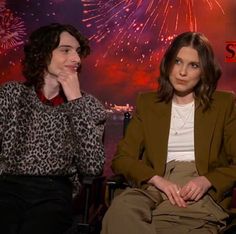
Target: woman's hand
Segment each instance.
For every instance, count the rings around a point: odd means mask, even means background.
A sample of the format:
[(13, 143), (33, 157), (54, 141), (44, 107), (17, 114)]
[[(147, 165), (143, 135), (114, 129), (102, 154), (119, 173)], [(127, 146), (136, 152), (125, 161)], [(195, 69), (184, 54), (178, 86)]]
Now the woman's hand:
[(207, 178), (203, 176), (200, 176), (195, 178), (190, 181), (185, 185), (184, 185), (180, 191), (180, 196), (186, 201), (192, 200), (193, 201), (198, 201), (208, 190), (211, 186), (212, 186), (210, 182)]
[(186, 203), (184, 199), (180, 196), (180, 190), (181, 190), (180, 186), (172, 182), (167, 180), (162, 177), (155, 175), (157, 176), (153, 176), (148, 182), (148, 183), (153, 185), (160, 190), (165, 193), (171, 204), (176, 205), (180, 207), (186, 207)]
[(80, 89), (80, 85), (78, 75), (78, 74), (75, 70), (74, 72), (69, 70), (62, 70), (58, 75), (57, 79), (58, 81), (61, 85), (65, 95), (68, 101), (70, 101), (78, 98), (82, 96)]

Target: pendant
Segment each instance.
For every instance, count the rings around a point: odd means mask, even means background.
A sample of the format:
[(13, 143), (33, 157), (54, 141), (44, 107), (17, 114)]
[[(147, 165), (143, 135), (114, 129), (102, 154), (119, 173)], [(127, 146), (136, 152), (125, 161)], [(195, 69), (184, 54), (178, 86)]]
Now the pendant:
[(172, 129), (172, 133), (170, 134), (174, 135), (178, 135), (178, 132), (176, 130)]

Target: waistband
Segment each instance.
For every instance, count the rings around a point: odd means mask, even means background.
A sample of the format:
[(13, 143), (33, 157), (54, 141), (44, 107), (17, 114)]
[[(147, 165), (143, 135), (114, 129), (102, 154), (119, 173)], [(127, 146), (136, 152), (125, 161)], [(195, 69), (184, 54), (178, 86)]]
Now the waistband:
[(0, 180), (3, 181), (10, 181), (20, 183), (31, 183), (29, 182), (38, 183), (48, 183), (57, 182), (65, 184), (71, 184), (70, 180), (68, 176), (54, 175), (45, 175), (47, 176), (41, 175), (19, 175), (5, 174), (1, 174), (0, 176)]

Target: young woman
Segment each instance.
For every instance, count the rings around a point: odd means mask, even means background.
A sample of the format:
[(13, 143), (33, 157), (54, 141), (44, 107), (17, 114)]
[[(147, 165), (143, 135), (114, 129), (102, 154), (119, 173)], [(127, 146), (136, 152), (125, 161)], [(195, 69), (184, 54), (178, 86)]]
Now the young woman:
[(213, 50), (206, 37), (200, 33), (192, 32), (186, 32), (176, 37), (167, 50), (161, 62), (160, 69), (159, 86), (158, 91), (139, 95), (136, 110), (124, 137), (119, 144), (112, 166), (115, 173), (122, 174), (137, 188), (128, 189), (114, 199), (103, 221), (102, 234), (168, 234), (172, 232), (176, 234), (195, 233), (216, 233), (225, 226), (228, 215), (226, 211), (230, 201), (230, 192), (236, 180), (236, 122), (235, 99), (232, 93), (216, 91), (217, 82), (221, 75), (221, 71), (214, 57)]
[(104, 161), (104, 151), (102, 141), (103, 132), (106, 115), (105, 110), (101, 103), (94, 97), (81, 91), (78, 75), (81, 67), (81, 58), (89, 55), (88, 41), (71, 25), (52, 24), (40, 28), (33, 32), (24, 48), (25, 56), (23, 62), (23, 73), (26, 79), (26, 83), (10, 82), (5, 84), (0, 87), (0, 188), (0, 219), (1, 233), (8, 234), (62, 234), (70, 227), (72, 220), (72, 191), (78, 191), (79, 185), (78, 177), (82, 174), (98, 175), (102, 172)]

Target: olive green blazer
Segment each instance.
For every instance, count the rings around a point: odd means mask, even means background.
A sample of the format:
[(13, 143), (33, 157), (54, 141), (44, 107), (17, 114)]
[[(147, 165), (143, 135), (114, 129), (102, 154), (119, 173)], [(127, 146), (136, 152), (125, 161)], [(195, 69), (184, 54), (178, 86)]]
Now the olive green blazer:
[[(210, 109), (204, 112), (199, 104), (196, 101), (195, 108), (194, 132), (195, 158), (196, 165), (199, 175), (204, 175), (213, 185), (209, 193), (217, 203), (226, 208), (229, 205), (232, 188), (236, 180), (236, 119), (235, 98), (233, 94), (224, 92), (216, 91), (214, 94)], [(140, 187), (144, 186), (149, 179), (155, 175), (164, 175), (167, 156), (168, 140), (170, 127), (171, 107), (171, 103), (158, 102), (155, 91), (150, 93), (140, 94), (137, 99), (136, 110), (126, 132), (125, 136), (118, 145), (116, 154), (112, 162), (112, 168), (115, 173), (122, 174), (133, 184)]]

